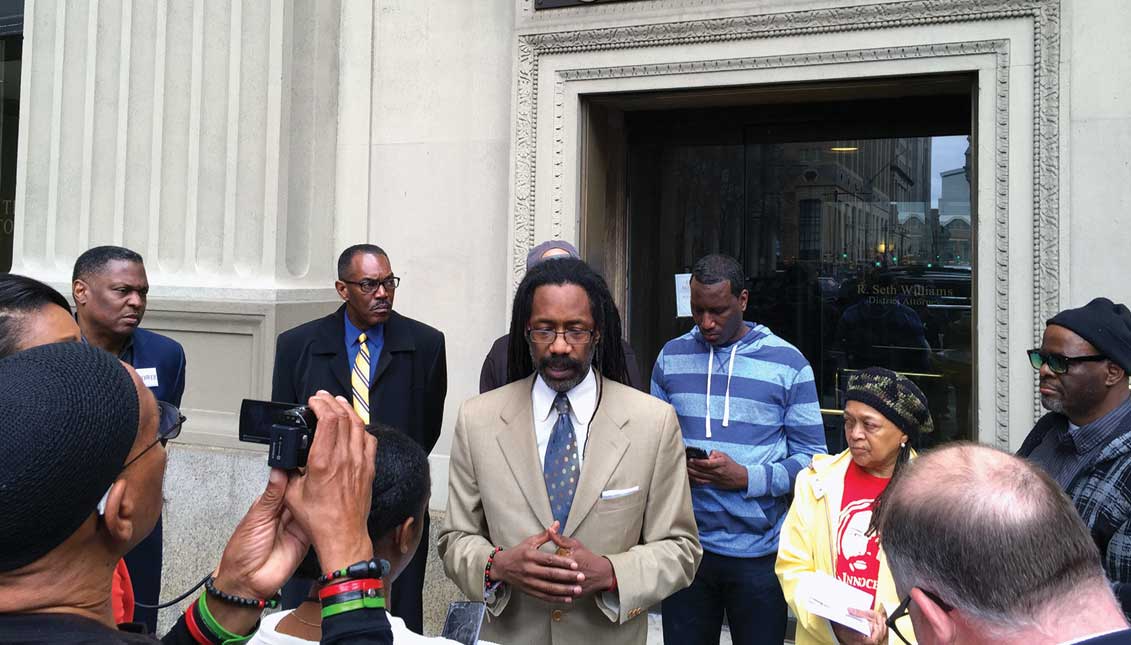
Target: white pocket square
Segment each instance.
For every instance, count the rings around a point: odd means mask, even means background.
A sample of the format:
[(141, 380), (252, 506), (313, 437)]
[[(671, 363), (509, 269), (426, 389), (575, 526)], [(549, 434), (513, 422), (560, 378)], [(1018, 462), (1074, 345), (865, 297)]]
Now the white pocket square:
[(634, 487), (623, 489), (612, 489), (606, 490), (601, 493), (601, 500), (609, 500), (624, 497), (635, 493), (639, 491), (639, 486), (632, 486)]

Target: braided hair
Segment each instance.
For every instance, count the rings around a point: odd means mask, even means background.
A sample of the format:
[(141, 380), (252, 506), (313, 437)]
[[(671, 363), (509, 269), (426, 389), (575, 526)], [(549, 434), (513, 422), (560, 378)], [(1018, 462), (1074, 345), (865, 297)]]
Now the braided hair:
[(526, 335), (528, 325), (532, 315), (534, 293), (540, 286), (572, 284), (580, 287), (586, 292), (599, 338), (593, 359), (593, 367), (604, 377), (626, 385), (628, 380), (622, 340), (621, 319), (605, 280), (582, 260), (564, 257), (543, 262), (530, 269), (521, 282), (514, 297), (509, 336), (507, 368), (507, 383), (524, 379), (535, 371)]

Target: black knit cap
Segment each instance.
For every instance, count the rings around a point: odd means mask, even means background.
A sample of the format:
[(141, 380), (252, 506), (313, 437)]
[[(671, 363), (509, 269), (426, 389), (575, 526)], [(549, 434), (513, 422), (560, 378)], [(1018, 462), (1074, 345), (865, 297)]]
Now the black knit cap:
[(1083, 307), (1062, 311), (1047, 321), (1047, 324), (1062, 326), (1072, 331), (1094, 346), (1099, 352), (1120, 366), (1127, 374), (1131, 376), (1131, 311), (1122, 304), (1117, 304), (1106, 298), (1101, 297), (1094, 299)]
[(846, 402), (854, 400), (873, 407), (902, 431), (914, 442), (920, 434), (931, 433), (934, 428), (926, 397), (922, 392), (911, 380), (888, 369), (877, 367), (871, 367), (850, 375), (847, 387)]
[(0, 549), (0, 571), (11, 571), (40, 559), (70, 537), (93, 512), (102, 496), (116, 479), (138, 434), (139, 402), (135, 386), (126, 369), (109, 352), (74, 342), (35, 347), (0, 360)]

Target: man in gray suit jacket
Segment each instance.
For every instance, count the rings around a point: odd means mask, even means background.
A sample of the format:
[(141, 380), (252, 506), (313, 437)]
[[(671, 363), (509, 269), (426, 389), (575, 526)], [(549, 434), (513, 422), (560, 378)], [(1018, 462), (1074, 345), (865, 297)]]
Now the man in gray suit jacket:
[(622, 384), (625, 372), (619, 317), (603, 279), (578, 259), (563, 259), (541, 264), (529, 271), (515, 295), (511, 341), (530, 345), (525, 354), (512, 347), (511, 358), (529, 357), (531, 376), (465, 402), (461, 408), (452, 447), (447, 518), (438, 540), (447, 575), (473, 600), (486, 600), (490, 617), (482, 636), (501, 643), (645, 643), (647, 631), (646, 609), (691, 582), (701, 556), (677, 418), (671, 406)]

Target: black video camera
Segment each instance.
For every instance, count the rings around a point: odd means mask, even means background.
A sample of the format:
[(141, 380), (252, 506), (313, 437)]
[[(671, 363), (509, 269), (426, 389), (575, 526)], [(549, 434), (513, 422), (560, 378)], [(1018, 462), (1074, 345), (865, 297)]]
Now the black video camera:
[(239, 440), (245, 442), (269, 445), (268, 462), (270, 467), (292, 470), (305, 466), (314, 435), (317, 419), (309, 407), (295, 404), (244, 399), (241, 405), (239, 425)]

